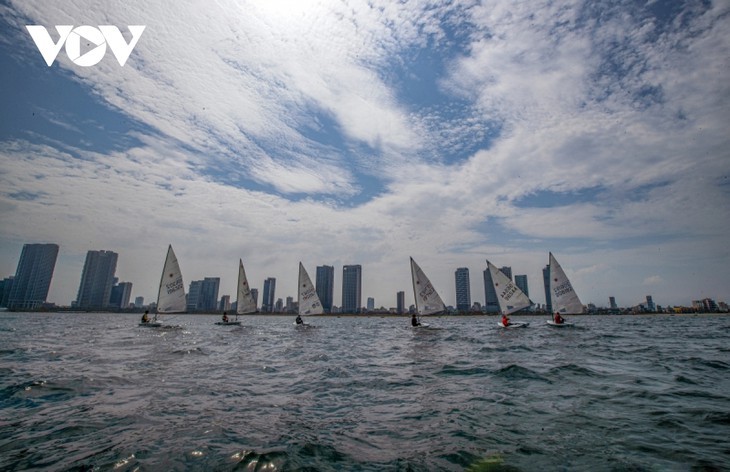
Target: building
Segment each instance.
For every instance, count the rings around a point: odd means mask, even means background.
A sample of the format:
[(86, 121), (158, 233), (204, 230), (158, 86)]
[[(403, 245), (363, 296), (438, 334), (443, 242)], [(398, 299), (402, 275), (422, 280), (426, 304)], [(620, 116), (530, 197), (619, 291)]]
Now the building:
[(469, 311), (471, 306), (470, 287), (469, 268), (457, 268), (455, 275), (456, 303), (456, 308), (458, 311), (465, 312)]
[(317, 266), (316, 271), (316, 291), (325, 313), (330, 313), (332, 309), (333, 301), (334, 275), (334, 267), (325, 265), (323, 266)]
[(14, 278), (15, 277), (11, 276), (0, 281), (0, 307), (7, 307), (10, 294)]
[(294, 311), (294, 301), (292, 296), (287, 296), (286, 299), (286, 312), (290, 313)]
[(118, 254), (112, 251), (100, 250), (89, 250), (87, 254), (83, 270), (76, 300), (73, 305), (79, 308), (87, 309), (108, 307), (110, 304), (111, 290), (115, 282), (114, 276), (118, 258)]
[(136, 308), (140, 308), (144, 306), (144, 298), (143, 296), (139, 296), (135, 298), (135, 306)]
[(361, 294), (362, 272), (361, 265), (344, 265), (343, 270), (342, 295), (342, 313), (359, 313), (361, 309)]
[(222, 295), (220, 299), (219, 307), (219, 311), (227, 311), (231, 310), (231, 306), (230, 297), (229, 295)]
[(529, 299), (529, 290), (528, 286), (527, 275), (515, 275), (515, 285), (522, 290), (522, 291)]
[(553, 313), (552, 307), (550, 287), (550, 266), (546, 265), (542, 270), (543, 276), (544, 289), (546, 302), (546, 311), (549, 313)]
[(500, 309), (498, 300), (491, 274), (488, 268), (483, 271), (484, 284), (485, 296), (485, 300), (484, 311), (487, 313), (499, 313)]
[(279, 313), (283, 312), (284, 305), (283, 302), (282, 298), (278, 298), (275, 304), (274, 309), (275, 312)]
[(504, 274), (511, 280), (512, 280), (512, 271), (511, 267), (507, 266), (505, 266), (501, 268), (500, 271)]
[(646, 305), (647, 311), (651, 312), (655, 312), (657, 311), (651, 295), (647, 295), (646, 298)]
[(397, 313), (400, 314), (404, 314), (405, 312), (405, 293), (404, 291), (401, 291), (397, 292)]
[(368, 297), (367, 300), (367, 310), (370, 311), (374, 311), (375, 307), (375, 301), (373, 297)]
[(46, 301), (58, 254), (59, 248), (58, 244), (25, 244), (22, 250), (8, 299), (7, 305), (10, 310), (39, 309)]
[(187, 308), (188, 312), (192, 311), (196, 311), (199, 305), (199, 301), (201, 296), (202, 284), (201, 279), (196, 281), (192, 281), (190, 282), (186, 300)]
[(116, 308), (128, 308), (130, 301), (133, 284), (130, 282), (120, 282), (112, 286), (111, 292), (109, 300), (109, 306)]
[(202, 282), (200, 292), (197, 309), (205, 311), (217, 311), (219, 300), (218, 300), (220, 281), (220, 277), (205, 277)]
[(251, 294), (255, 303), (256, 308), (258, 305), (258, 289), (252, 288), (251, 289)]
[(275, 296), (276, 278), (270, 277), (264, 281), (263, 294), (261, 309), (262, 312), (273, 312), (275, 305)]
[(610, 296), (609, 299), (610, 308), (613, 310), (619, 309), (616, 303), (615, 298), (614, 296)]

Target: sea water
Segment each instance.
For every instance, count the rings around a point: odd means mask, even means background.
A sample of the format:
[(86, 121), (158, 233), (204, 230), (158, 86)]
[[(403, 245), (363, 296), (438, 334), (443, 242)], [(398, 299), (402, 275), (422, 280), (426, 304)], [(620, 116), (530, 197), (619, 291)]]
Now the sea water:
[(320, 470), (325, 471), (536, 470), (730, 470), (730, 316), (585, 316), (572, 318), (575, 328), (553, 328), (540, 317), (517, 317), (532, 324), (526, 329), (498, 329), (495, 317), (444, 317), (429, 319), (432, 329), (410, 329), (408, 318), (348, 317), (308, 317), (313, 327), (296, 327), (292, 317), (245, 316), (241, 327), (217, 326), (215, 316), (166, 316), (165, 323), (181, 329), (138, 328), (139, 315), (0, 313), (0, 470)]

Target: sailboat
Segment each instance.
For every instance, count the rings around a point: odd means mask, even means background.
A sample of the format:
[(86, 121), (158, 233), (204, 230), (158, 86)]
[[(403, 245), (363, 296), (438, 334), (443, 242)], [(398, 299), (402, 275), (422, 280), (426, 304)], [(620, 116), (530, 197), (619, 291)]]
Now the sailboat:
[(171, 245), (169, 245), (165, 262), (162, 273), (158, 292), (157, 305), (157, 310), (152, 321), (139, 323), (139, 326), (148, 327), (162, 327), (163, 325), (158, 320), (157, 315), (162, 314), (181, 313), (186, 311), (186, 300), (183, 280), (178, 261)]
[[(298, 289), (298, 317), (312, 315), (322, 314), (324, 310), (321, 302), (314, 286), (306, 270), (301, 262), (299, 264)], [(295, 324), (302, 326), (311, 326), (307, 323), (299, 323), (295, 321)]]
[[(505, 274), (487, 260), (488, 269), (490, 273), (500, 307), (500, 311), (502, 315), (509, 315), (522, 309), (531, 306), (532, 302), (526, 294)], [(514, 328), (527, 327), (530, 323), (518, 322), (511, 322), (506, 327), (501, 320), (497, 323), (499, 327), (508, 328)]]
[[(579, 314), (583, 313), (583, 306), (572, 286), (567, 276), (551, 251), (549, 257), (550, 290), (553, 312), (561, 314)], [(557, 323), (553, 320), (547, 320), (547, 324), (558, 327), (569, 326), (573, 326), (573, 324), (567, 322)]]
[(254, 313), (256, 312), (256, 303), (250, 289), (241, 259), (239, 259), (239, 266), (237, 290), (236, 319), (232, 321), (222, 321), (216, 322), (216, 325), (239, 325), (242, 323), (238, 319), (239, 315)]
[[(445, 311), (445, 305), (430, 281), (418, 264), (417, 264), (411, 256), (410, 260), (413, 286), (417, 316), (441, 313)], [(427, 327), (430, 325), (421, 323), (419, 319), (419, 326)]]

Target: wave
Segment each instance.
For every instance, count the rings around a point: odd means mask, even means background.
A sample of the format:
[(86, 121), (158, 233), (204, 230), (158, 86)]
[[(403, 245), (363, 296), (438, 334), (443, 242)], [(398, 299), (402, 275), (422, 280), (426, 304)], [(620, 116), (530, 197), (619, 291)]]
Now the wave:
[(527, 368), (513, 364), (500, 369), (494, 372), (495, 377), (504, 378), (512, 380), (537, 380), (552, 384), (552, 381), (544, 377), (537, 372)]

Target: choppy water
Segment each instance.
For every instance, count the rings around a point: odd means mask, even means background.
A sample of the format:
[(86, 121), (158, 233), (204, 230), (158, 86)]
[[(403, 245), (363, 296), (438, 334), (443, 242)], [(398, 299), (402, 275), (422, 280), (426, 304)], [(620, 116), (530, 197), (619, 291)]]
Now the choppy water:
[(496, 328), (496, 318), (476, 317), (437, 318), (431, 321), (436, 330), (411, 330), (406, 318), (312, 318), (315, 329), (297, 329), (287, 317), (245, 317), (243, 328), (214, 326), (216, 318), (204, 316), (167, 317), (169, 322), (183, 326), (179, 331), (137, 328), (138, 315), (96, 314), (0, 314), (0, 469), (5, 470), (302, 470), (729, 470), (730, 461), (730, 316), (576, 317), (577, 328), (556, 330), (535, 317), (528, 329), (506, 331)]

